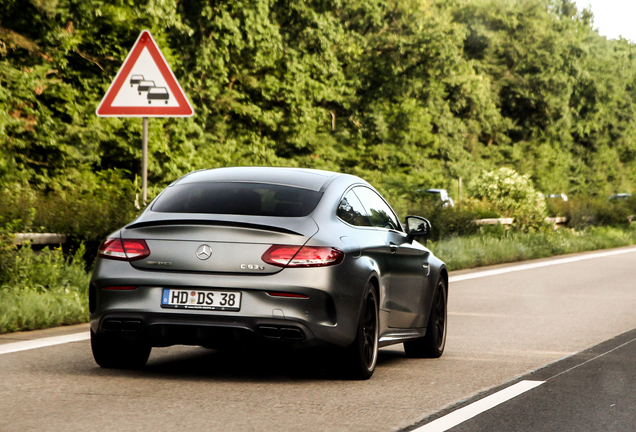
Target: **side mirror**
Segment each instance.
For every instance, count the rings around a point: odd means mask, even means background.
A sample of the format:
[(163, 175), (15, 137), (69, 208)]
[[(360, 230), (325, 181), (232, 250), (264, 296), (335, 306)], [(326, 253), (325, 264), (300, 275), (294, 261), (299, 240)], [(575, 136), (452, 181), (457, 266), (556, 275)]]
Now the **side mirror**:
[(426, 219), (418, 216), (406, 216), (406, 227), (408, 236), (411, 241), (416, 237), (425, 236), (429, 234), (431, 230), (431, 226), (430, 222)]

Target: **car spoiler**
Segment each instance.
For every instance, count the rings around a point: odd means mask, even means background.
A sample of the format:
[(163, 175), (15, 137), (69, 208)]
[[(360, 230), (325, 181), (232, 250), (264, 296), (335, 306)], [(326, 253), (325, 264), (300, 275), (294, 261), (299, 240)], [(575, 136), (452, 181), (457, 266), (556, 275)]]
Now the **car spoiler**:
[(237, 227), (241, 228), (256, 229), (294, 235), (303, 236), (303, 234), (286, 228), (275, 226), (251, 223), (243, 222), (213, 220), (193, 219), (166, 219), (162, 220), (159, 220), (136, 222), (126, 226), (125, 229), (132, 229), (149, 227), (160, 226), (189, 225), (220, 226)]

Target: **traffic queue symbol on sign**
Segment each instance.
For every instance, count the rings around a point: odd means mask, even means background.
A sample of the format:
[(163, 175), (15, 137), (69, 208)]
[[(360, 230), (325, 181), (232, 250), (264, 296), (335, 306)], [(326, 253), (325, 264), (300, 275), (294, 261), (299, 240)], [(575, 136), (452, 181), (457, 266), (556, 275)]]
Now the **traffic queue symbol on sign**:
[(194, 111), (183, 91), (150, 33), (145, 29), (140, 35), (127, 57), (96, 111), (97, 116), (136, 117), (188, 117), (193, 115)]

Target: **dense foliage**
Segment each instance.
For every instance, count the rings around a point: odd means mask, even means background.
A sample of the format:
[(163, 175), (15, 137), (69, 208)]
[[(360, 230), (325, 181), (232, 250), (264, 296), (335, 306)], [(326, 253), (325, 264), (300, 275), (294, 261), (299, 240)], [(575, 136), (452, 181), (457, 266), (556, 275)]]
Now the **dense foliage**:
[[(633, 44), (625, 40), (607, 40), (595, 31), (590, 11), (576, 9), (572, 0), (6, 0), (0, 1), (0, 304), (0, 332), (86, 321), (86, 276), (80, 241), (85, 243), (90, 263), (99, 240), (134, 217), (140, 206), (141, 118), (96, 118), (95, 110), (141, 30), (149, 28), (196, 110), (191, 119), (150, 119), (150, 196), (183, 174), (196, 169), (238, 165), (301, 166), (359, 174), (380, 189), (403, 217), (407, 212), (429, 216), (434, 225), (430, 245), (453, 269), (635, 243), (634, 229), (626, 227), (553, 231), (546, 227), (531, 236), (499, 226), (481, 228), (470, 222), (479, 218), (530, 214), (535, 216), (520, 223), (521, 229), (536, 225), (544, 211), (531, 187), (546, 194), (567, 193), (573, 200), (548, 202), (548, 213), (568, 217), (570, 227), (581, 228), (597, 224), (624, 225), (636, 212), (635, 199), (608, 203), (610, 193), (636, 191), (636, 80)], [(58, 249), (38, 254), (13, 246), (13, 233), (22, 231), (71, 233), (74, 239), (66, 248), (79, 251), (71, 258)], [(453, 208), (424, 198), (422, 191), (431, 187), (454, 190), (460, 176), (476, 196)], [(484, 174), (504, 167), (519, 173), (509, 191), (514, 200), (483, 191), (500, 180)]]
[[(54, 201), (37, 206), (35, 219), (52, 221), (51, 207), (85, 219), (41, 225), (97, 239), (133, 213), (141, 155), (141, 119), (96, 117), (94, 111), (142, 28), (150, 29), (197, 111), (192, 119), (150, 119), (150, 195), (179, 176), (194, 169), (233, 165), (305, 166), (360, 174), (384, 192), (401, 213), (418, 200), (417, 190), (433, 187), (451, 188), (461, 176), (466, 184), (482, 172), (506, 166), (530, 177), (540, 192), (606, 196), (614, 192), (632, 192), (636, 183), (636, 88), (632, 62), (634, 45), (625, 40), (607, 40), (594, 31), (590, 11), (579, 11), (569, 0), (145, 0), (5, 0), (0, 3), (0, 183), (7, 191), (33, 189), (32, 194)], [(15, 221), (3, 206), (0, 227)]]

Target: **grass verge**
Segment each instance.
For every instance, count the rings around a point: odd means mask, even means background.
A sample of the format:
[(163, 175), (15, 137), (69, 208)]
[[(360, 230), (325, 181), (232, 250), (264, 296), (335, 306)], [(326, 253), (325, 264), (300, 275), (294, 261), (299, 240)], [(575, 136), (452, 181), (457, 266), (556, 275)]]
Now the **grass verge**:
[(41, 292), (37, 290), (22, 289), (16, 290), (7, 290), (3, 288), (0, 292), (0, 301), (3, 310), (0, 314), (0, 334), (25, 330), (32, 330), (88, 322), (88, 308), (84, 297), (78, 293), (64, 290), (54, 290)]
[(90, 276), (85, 270), (83, 259), (83, 246), (73, 256), (67, 260), (59, 249), (50, 250), (46, 249), (37, 254), (28, 247), (24, 247), (17, 251), (12, 251), (6, 262), (6, 267), (3, 272), (0, 288), (0, 334), (25, 330), (30, 330), (88, 322), (88, 297), (87, 293)]
[(611, 227), (594, 227), (579, 231), (567, 229), (562, 229), (529, 233), (513, 232), (494, 227), (488, 230), (484, 230), (479, 234), (467, 237), (453, 237), (434, 242), (429, 242), (429, 248), (441, 259), (446, 263), (449, 270), (456, 270), (549, 257), (559, 255), (627, 246), (636, 244), (636, 223), (629, 228)]

